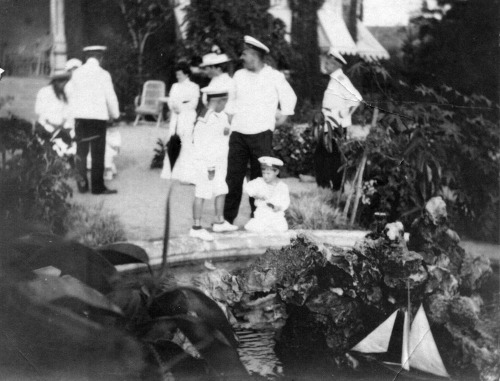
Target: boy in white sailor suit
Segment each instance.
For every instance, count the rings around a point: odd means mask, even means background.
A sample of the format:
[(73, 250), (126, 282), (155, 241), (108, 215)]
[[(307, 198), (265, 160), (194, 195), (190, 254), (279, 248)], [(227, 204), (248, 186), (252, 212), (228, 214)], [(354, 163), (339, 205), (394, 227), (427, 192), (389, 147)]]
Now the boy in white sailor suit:
[(279, 173), (279, 169), (284, 163), (279, 159), (267, 156), (263, 156), (258, 159), (261, 164), (262, 176), (247, 183), (245, 190), (249, 196), (254, 197), (256, 208), (254, 216), (245, 226), (246, 230), (257, 232), (265, 232), (274, 231), (283, 232), (288, 230), (288, 225), (285, 216), (285, 210), (290, 206), (290, 200), (288, 186), (277, 177)]
[[(322, 111), (326, 119), (333, 120), (333, 126), (341, 136), (344, 135), (344, 129), (352, 125), (351, 116), (362, 101), (362, 96), (343, 72), (342, 67), (347, 63), (339, 52), (331, 48), (328, 53), (325, 63), (325, 72), (330, 75), (330, 80), (327, 88), (324, 94), (322, 105)], [(325, 146), (321, 142), (317, 147), (314, 156), (316, 179), (318, 185), (324, 187), (330, 187), (334, 190), (339, 190), (341, 185), (342, 174), (338, 171), (341, 165), (341, 155), (338, 146), (333, 138), (332, 145), (332, 152), (329, 152)]]
[(228, 188), (225, 180), (227, 171), (227, 162), (230, 127), (227, 115), (223, 111), (228, 99), (228, 89), (213, 85), (201, 89), (202, 93), (207, 94), (207, 107), (199, 116), (196, 123), (193, 136), (194, 146), (194, 153), (197, 176), (195, 184), (195, 198), (193, 206), (193, 214), (194, 224), (190, 231), (189, 236), (212, 242), (213, 236), (207, 230), (202, 228), (201, 222), (204, 200), (210, 199), (215, 196), (215, 207), (216, 221), (213, 225), (213, 232), (235, 231), (239, 228), (224, 220), (223, 214), (225, 198)]

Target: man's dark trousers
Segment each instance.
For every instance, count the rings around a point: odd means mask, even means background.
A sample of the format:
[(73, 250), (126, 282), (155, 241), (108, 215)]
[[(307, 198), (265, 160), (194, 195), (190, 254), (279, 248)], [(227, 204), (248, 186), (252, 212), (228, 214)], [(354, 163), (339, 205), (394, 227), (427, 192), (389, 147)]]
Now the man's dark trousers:
[(107, 121), (103, 120), (85, 119), (75, 119), (75, 137), (77, 142), (76, 163), (76, 167), (79, 179), (77, 180), (81, 184), (83, 181), (88, 188), (87, 167), (87, 156), (90, 149), (92, 163), (91, 174), (91, 185), (93, 193), (99, 193), (106, 189), (103, 178), (104, 172), (104, 161), (106, 138), (106, 131)]
[[(262, 176), (261, 165), (257, 158), (264, 156), (270, 156), (272, 149), (272, 139), (273, 135), (272, 131), (268, 130), (263, 132), (249, 135), (232, 131), (229, 142), (228, 167), (226, 181), (228, 188), (228, 193), (226, 196), (224, 210), (224, 217), (228, 222), (232, 223), (237, 217), (241, 200), (243, 180), (247, 172), (247, 165), (250, 160), (251, 173), (250, 176), (251, 180)], [(250, 197), (250, 203), (252, 214), (255, 210), (254, 199)]]

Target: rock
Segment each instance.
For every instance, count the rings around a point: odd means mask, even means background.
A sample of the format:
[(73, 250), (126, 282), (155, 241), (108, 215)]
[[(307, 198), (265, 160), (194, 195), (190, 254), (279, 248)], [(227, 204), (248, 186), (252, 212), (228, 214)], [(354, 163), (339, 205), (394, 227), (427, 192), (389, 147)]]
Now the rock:
[(468, 297), (459, 296), (452, 299), (449, 306), (450, 319), (455, 325), (469, 327), (474, 328), (478, 321), (478, 316), (476, 312), (479, 308), (472, 299)]
[(469, 253), (467, 253), (461, 267), (460, 271), (461, 283), (460, 287), (463, 292), (469, 293), (478, 290), (488, 279), (492, 274), (492, 270), (489, 259), (481, 256), (474, 257)]
[(399, 241), (403, 239), (404, 239), (404, 228), (403, 224), (399, 221), (396, 222), (387, 224), (385, 228), (385, 233), (387, 237), (390, 241)]
[(446, 204), (443, 199), (439, 196), (431, 198), (426, 204), (425, 207), (425, 213), (428, 218), (433, 224), (437, 226), (443, 224), (447, 221), (447, 215)]

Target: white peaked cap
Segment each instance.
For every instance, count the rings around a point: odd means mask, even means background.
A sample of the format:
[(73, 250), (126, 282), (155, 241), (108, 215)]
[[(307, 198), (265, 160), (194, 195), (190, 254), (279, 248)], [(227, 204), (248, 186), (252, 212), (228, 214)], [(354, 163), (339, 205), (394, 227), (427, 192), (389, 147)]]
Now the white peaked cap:
[(244, 35), (244, 40), (245, 44), (249, 45), (257, 49), (264, 51), (265, 53), (269, 53), (270, 51), (270, 49), (268, 47), (258, 40), (250, 36), (246, 35), (245, 37)]
[(328, 50), (328, 55), (332, 56), (339, 61), (344, 64), (347, 64), (346, 60), (344, 58), (336, 48), (330, 47), (329, 52)]
[(106, 46), (98, 45), (94, 45), (90, 46), (87, 46), (83, 48), (84, 53), (85, 52), (96, 51), (102, 51), (102, 52), (107, 50), (107, 48)]
[(202, 62), (199, 67), (203, 67), (217, 65), (231, 61), (231, 60), (226, 54), (222, 54), (211, 53), (204, 55), (202, 58)]
[(265, 156), (261, 157), (257, 160), (262, 164), (268, 166), (276, 167), (280, 167), (284, 165), (283, 161), (279, 159), (272, 157), (268, 156)]
[(227, 95), (229, 91), (227, 87), (223, 87), (222, 85), (212, 85), (212, 84), (208, 86), (201, 89), (201, 92), (211, 97), (221, 96), (225, 96)]
[(65, 65), (65, 70), (68, 71), (72, 69), (78, 68), (78, 67), (82, 66), (82, 61), (76, 58), (71, 58), (73, 59), (68, 60)]

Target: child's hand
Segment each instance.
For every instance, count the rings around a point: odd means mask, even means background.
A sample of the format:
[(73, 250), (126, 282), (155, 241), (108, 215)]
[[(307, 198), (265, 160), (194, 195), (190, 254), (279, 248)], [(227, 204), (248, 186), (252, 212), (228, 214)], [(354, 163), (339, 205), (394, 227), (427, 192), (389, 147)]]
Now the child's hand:
[(211, 182), (214, 179), (215, 175), (215, 168), (211, 168), (209, 169), (208, 170), (208, 178)]

